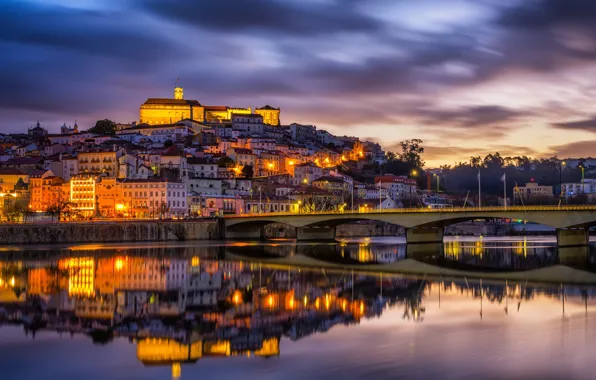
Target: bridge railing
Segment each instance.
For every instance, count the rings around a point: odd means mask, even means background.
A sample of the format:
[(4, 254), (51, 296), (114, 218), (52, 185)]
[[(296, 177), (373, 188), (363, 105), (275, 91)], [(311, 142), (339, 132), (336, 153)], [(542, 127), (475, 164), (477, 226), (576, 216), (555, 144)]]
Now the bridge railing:
[(356, 210), (338, 211), (340, 210), (309, 212), (277, 212), (255, 213), (249, 213), (237, 215), (226, 215), (225, 218), (239, 218), (260, 217), (283, 216), (302, 216), (325, 215), (360, 215), (395, 214), (404, 213), (402, 214), (417, 213), (443, 213), (480, 212), (526, 212), (549, 211), (561, 212), (564, 211), (596, 211), (596, 205), (567, 205), (563, 206), (508, 206), (506, 210), (503, 206), (478, 207), (440, 208), (435, 209), (429, 208), (402, 208), (360, 211)]

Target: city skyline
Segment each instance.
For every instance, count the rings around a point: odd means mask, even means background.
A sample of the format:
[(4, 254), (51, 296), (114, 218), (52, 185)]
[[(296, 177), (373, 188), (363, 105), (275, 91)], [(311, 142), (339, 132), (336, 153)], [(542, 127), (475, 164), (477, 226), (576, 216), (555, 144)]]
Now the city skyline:
[(398, 141), (419, 137), (425, 141), (425, 160), (430, 167), (467, 160), (471, 156), (499, 151), (503, 156), (566, 157), (590, 156), (596, 144), (593, 96), (596, 90), (593, 62), (596, 58), (596, 4), (580, 0), (564, 1), (468, 1), (368, 2), (365, 9), (357, 3), (314, 0), (299, 2), (230, 1), (203, 4), (184, 0), (168, 7), (157, 1), (100, 2), (89, 0), (73, 4), (63, 0), (2, 3), (0, 45), (10, 53), (1, 61), (0, 122), (1, 132), (19, 132), (40, 120), (44, 127), (55, 133), (61, 124), (77, 121), (83, 130), (92, 127), (96, 120), (107, 118), (124, 123), (138, 119), (138, 107), (149, 97), (171, 97), (171, 90), (178, 76), (185, 89), (185, 97), (209, 104), (260, 106), (267, 104), (283, 108), (282, 123), (310, 123), (337, 135), (351, 135), (381, 143), (386, 151), (396, 151)]

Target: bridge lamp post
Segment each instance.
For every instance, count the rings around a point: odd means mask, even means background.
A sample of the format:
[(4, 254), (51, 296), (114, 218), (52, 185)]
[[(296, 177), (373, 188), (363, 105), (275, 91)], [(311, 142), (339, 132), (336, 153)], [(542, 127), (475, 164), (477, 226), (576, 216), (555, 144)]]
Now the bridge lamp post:
[(438, 174), (434, 173), (433, 176), (436, 177), (436, 188), (437, 194), (440, 190), (440, 176)]

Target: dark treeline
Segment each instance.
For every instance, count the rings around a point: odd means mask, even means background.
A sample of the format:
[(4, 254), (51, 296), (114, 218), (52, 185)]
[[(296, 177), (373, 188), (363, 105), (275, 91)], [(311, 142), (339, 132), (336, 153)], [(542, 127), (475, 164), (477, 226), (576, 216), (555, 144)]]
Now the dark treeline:
[[(505, 173), (508, 198), (512, 197), (513, 189), (516, 185), (523, 186), (527, 183), (533, 181), (541, 185), (553, 186), (555, 194), (559, 193), (560, 183), (581, 181), (582, 176), (581, 161), (578, 167), (571, 167), (561, 164), (561, 160), (555, 157), (547, 159), (535, 159), (525, 156), (503, 157), (497, 152), (483, 158), (479, 156), (471, 157), (468, 161), (455, 164), (442, 166), (437, 172), (439, 176), (439, 185), (441, 190), (456, 195), (466, 195), (469, 191), (471, 196), (478, 196), (478, 173), (480, 172), (481, 185), (483, 197), (503, 197), (503, 183), (501, 179)], [(425, 171), (422, 156), (424, 152), (423, 141), (416, 139), (404, 141), (399, 144), (402, 151), (399, 153), (387, 152), (387, 162), (381, 169), (381, 173), (388, 173), (416, 178), (421, 189), (426, 189), (430, 182), (432, 191), (436, 189), (436, 177), (428, 175)]]
[(582, 172), (580, 167), (571, 168), (561, 164), (557, 158), (543, 159), (533, 159), (525, 156), (503, 157), (498, 153), (488, 155), (483, 159), (479, 156), (470, 158), (468, 162), (461, 162), (453, 166), (448, 165), (441, 167), (442, 176), (441, 183), (446, 191), (456, 194), (464, 194), (468, 192), (475, 195), (478, 191), (478, 173), (480, 173), (482, 193), (488, 196), (503, 196), (503, 183), (501, 179), (505, 173), (506, 179), (507, 192), (510, 197), (516, 184), (523, 187), (526, 183), (533, 181), (541, 185), (551, 185), (557, 193), (561, 182), (576, 182), (581, 180)]

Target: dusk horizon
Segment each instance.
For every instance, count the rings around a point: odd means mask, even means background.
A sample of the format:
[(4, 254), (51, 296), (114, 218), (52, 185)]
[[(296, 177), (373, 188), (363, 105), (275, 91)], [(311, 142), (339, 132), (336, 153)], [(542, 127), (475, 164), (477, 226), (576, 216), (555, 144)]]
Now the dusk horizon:
[(273, 2), (260, 1), (178, 2), (172, 7), (158, 1), (49, 1), (4, 2), (0, 7), (0, 46), (11, 53), (0, 61), (0, 131), (13, 134), (39, 123), (51, 132), (57, 132), (62, 124), (78, 124), (84, 130), (93, 127), (96, 121), (107, 118), (121, 124), (138, 120), (138, 107), (149, 98), (170, 98), (178, 77), (186, 96), (203, 104), (236, 107), (260, 107), (267, 104), (281, 109), (281, 124), (311, 124), (337, 135), (346, 135), (380, 143), (385, 151), (398, 151), (398, 141), (418, 138), (424, 141), (426, 165), (431, 168), (497, 152), (503, 156), (560, 157), (589, 157), (596, 146), (596, 107), (592, 99), (596, 93), (596, 4), (586, 1), (470, 1), (464, 0), (403, 2), (371, 1), (364, 4), (324, 0)]

